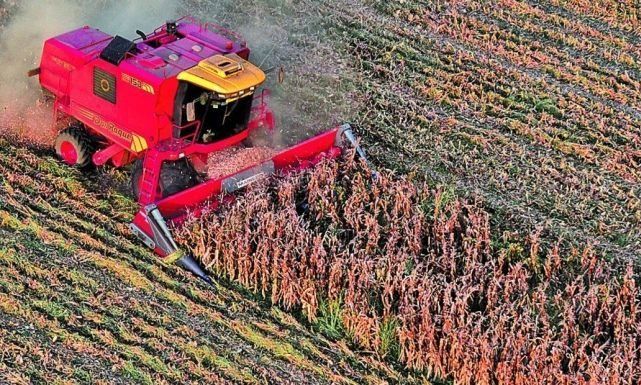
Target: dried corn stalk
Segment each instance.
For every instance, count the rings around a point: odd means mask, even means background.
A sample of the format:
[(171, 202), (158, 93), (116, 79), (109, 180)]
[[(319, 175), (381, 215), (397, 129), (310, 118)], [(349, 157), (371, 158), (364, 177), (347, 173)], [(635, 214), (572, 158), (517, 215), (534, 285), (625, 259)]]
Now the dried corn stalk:
[[(365, 349), (377, 351), (390, 344), (389, 335), (383, 341), (384, 325), (394, 325), (393, 338), (398, 346), (398, 358), (409, 367), (443, 377), (451, 376), (460, 384), (638, 384), (641, 373), (641, 324), (638, 277), (630, 266), (623, 275), (589, 249), (563, 256), (558, 244), (545, 253), (534, 233), (526, 244), (492, 248), (488, 214), (480, 207), (383, 172), (375, 182), (364, 165), (348, 158), (343, 162), (326, 162), (307, 172), (276, 179), (268, 186), (253, 188), (228, 207), (191, 221), (179, 231), (180, 242), (193, 250), (211, 270), (237, 281), (286, 308), (302, 309), (311, 322), (317, 317), (321, 300), (340, 302), (342, 322), (349, 335)], [(309, 208), (304, 214), (297, 209), (304, 200)]]

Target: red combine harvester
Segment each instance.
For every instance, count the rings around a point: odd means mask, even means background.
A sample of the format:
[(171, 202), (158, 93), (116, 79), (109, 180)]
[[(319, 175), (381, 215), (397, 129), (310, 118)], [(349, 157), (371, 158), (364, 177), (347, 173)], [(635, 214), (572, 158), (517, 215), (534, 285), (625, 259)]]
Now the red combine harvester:
[(119, 168), (133, 162), (132, 190), (141, 207), (130, 227), (133, 233), (168, 263), (176, 263), (208, 282), (209, 278), (192, 257), (181, 252), (174, 241), (167, 224), (181, 222), (188, 215), (197, 215), (204, 206), (215, 207), (222, 197), (281, 170), (310, 167), (325, 157), (337, 157), (346, 143), (355, 146), (362, 156), (349, 125), (334, 128), (296, 145), (279, 151), (272, 157), (222, 177), (209, 178), (205, 174), (210, 154), (240, 146), (251, 146), (252, 133), (258, 131), (271, 132), (274, 128), (274, 117), (267, 104), (265, 91), (258, 92), (265, 79), (265, 72), (249, 62), (250, 49), (238, 35), (219, 26), (200, 23), (188, 17), (164, 24), (148, 35), (138, 30), (139, 38), (132, 41), (120, 36), (112, 36), (88, 26), (51, 38), (45, 42), (40, 67), (29, 74), (39, 76), (41, 86), (55, 96), (54, 111), (56, 128), (64, 121), (72, 122), (60, 131), (55, 144), (56, 152), (65, 163), (81, 168), (109, 163)]

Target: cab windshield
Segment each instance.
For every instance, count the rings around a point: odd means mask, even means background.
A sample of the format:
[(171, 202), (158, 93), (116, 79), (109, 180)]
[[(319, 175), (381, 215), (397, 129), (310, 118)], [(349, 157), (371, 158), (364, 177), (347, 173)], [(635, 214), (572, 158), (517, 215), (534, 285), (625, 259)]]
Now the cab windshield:
[[(244, 96), (235, 100), (222, 98), (216, 93), (187, 82), (180, 81), (175, 103), (174, 118), (174, 138), (191, 138), (200, 143), (209, 143), (227, 138), (239, 133), (245, 129), (250, 118), (253, 96), (251, 95)], [(195, 123), (200, 121), (200, 125)]]

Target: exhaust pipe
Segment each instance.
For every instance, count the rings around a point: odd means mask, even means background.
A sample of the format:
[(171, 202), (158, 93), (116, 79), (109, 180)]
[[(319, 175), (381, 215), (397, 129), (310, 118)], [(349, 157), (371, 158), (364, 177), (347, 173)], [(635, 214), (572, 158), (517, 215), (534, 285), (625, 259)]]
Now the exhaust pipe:
[(174, 263), (202, 280), (208, 284), (214, 286), (212, 279), (206, 274), (204, 270), (192, 256), (179, 249), (171, 234), (163, 217), (155, 204), (151, 204), (144, 207), (148, 222), (152, 230), (153, 236), (153, 242), (154, 246), (160, 249), (167, 256), (165, 260), (170, 263)]
[(27, 77), (31, 77), (39, 75), (41, 73), (41, 69), (39, 66), (38, 68), (32, 69), (27, 72)]

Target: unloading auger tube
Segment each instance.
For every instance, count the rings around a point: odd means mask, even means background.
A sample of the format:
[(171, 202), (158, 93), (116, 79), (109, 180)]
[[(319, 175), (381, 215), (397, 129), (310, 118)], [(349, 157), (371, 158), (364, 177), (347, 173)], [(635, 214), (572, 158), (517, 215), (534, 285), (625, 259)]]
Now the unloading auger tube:
[[(170, 264), (174, 263), (184, 269), (190, 272), (208, 284), (213, 286), (213, 281), (205, 272), (198, 262), (193, 257), (180, 249), (173, 238), (165, 220), (157, 206), (153, 203), (144, 207), (145, 214), (153, 234), (153, 239), (144, 234), (136, 225), (131, 224), (130, 228), (135, 235), (142, 239), (147, 246), (153, 249), (159, 249), (165, 255), (164, 262)], [(349, 145), (355, 149), (358, 156), (362, 158), (373, 171), (371, 164), (367, 158), (365, 152), (359, 144), (350, 124), (341, 125), (336, 133), (335, 146), (343, 148)], [(376, 172), (372, 171), (374, 179), (376, 177)]]

